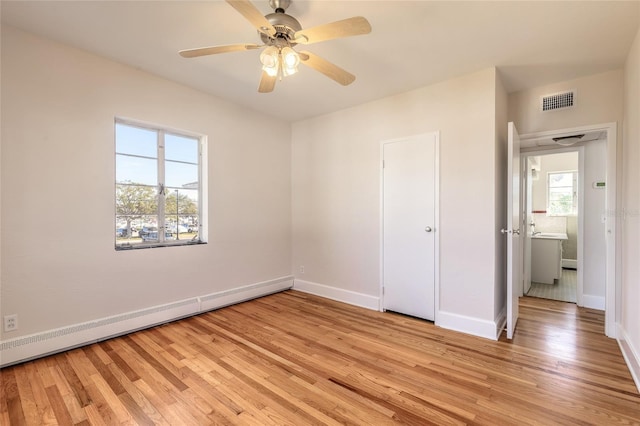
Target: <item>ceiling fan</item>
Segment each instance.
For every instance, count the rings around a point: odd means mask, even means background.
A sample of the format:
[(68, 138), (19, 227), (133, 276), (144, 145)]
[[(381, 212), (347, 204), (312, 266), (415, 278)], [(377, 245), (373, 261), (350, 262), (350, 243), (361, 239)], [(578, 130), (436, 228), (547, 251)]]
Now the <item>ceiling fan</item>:
[(363, 17), (354, 17), (302, 30), (301, 24), (293, 17), (285, 13), (292, 0), (269, 0), (270, 5), (275, 11), (265, 16), (248, 0), (226, 0), (231, 6), (248, 20), (257, 30), (263, 44), (238, 44), (206, 47), (182, 50), (178, 53), (182, 56), (188, 58), (245, 50), (264, 49), (260, 56), (260, 60), (262, 64), (262, 74), (258, 90), (261, 94), (273, 91), (276, 80), (295, 73), (299, 63), (306, 65), (345, 86), (350, 84), (355, 80), (355, 76), (334, 64), (323, 59), (307, 51), (298, 52), (292, 48), (299, 44), (305, 45), (345, 37), (366, 34), (372, 30), (368, 21)]

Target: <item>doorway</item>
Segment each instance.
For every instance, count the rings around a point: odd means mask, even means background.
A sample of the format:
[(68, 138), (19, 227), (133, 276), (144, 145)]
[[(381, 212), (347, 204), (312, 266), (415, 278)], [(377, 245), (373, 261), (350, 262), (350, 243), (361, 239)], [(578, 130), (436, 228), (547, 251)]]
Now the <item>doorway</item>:
[[(610, 337), (617, 337), (615, 324), (617, 291), (616, 286), (616, 215), (616, 159), (617, 123), (603, 124), (523, 135), (522, 153), (523, 157), (564, 152), (574, 150), (584, 149), (584, 155), (580, 156), (580, 165), (584, 194), (578, 196), (585, 204), (579, 209), (584, 213), (578, 216), (578, 237), (584, 241), (578, 241), (577, 278), (576, 305), (605, 310), (605, 334)], [(523, 208), (523, 225), (531, 223), (526, 216), (527, 211)], [(554, 138), (563, 142), (566, 146), (561, 146)], [(527, 163), (523, 162), (523, 167), (526, 171)], [(527, 286), (523, 279), (523, 290)], [(527, 177), (525, 172), (523, 182)], [(526, 271), (527, 265), (522, 267)]]
[[(579, 223), (582, 217), (584, 172), (581, 167), (584, 163), (584, 147), (564, 148), (561, 153), (554, 150), (523, 154), (523, 164), (526, 176), (523, 173), (524, 185), (523, 208), (526, 221), (523, 236), (524, 276), (523, 295), (573, 303), (577, 303), (578, 283), (579, 259), (578, 248), (582, 249), (583, 240)], [(580, 274), (580, 287), (582, 290), (582, 274)]]
[(437, 203), (438, 197), (438, 133), (431, 133), (397, 140), (384, 141), (381, 146), (382, 168), (382, 245), (381, 249), (382, 280), (381, 297), (383, 309), (434, 321), (436, 309), (438, 229)]

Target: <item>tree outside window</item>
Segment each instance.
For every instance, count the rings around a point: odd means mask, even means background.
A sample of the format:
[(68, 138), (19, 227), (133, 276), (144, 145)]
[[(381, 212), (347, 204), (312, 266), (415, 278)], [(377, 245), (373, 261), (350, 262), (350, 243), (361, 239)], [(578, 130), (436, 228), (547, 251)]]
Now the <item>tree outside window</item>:
[(157, 211), (157, 197), (154, 188), (130, 182), (126, 182), (116, 185), (116, 215), (118, 219), (125, 221), (126, 225), (124, 229), (120, 228), (120, 237), (125, 237), (129, 239), (133, 236), (133, 231), (132, 224), (136, 221), (145, 221), (143, 219), (154, 215)]

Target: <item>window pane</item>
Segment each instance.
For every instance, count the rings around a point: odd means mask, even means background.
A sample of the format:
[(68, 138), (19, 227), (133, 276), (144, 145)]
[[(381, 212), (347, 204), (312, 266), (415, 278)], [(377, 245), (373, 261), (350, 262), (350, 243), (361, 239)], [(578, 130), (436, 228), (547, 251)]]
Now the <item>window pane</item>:
[(197, 195), (197, 191), (168, 190), (165, 200), (165, 211), (167, 215), (176, 217), (176, 214), (185, 215), (196, 215), (198, 207)]
[(156, 186), (158, 182), (157, 173), (157, 160), (148, 159), (126, 155), (116, 154), (116, 183), (133, 183)]
[(573, 213), (571, 200), (559, 200), (551, 203), (549, 209), (550, 214), (555, 215), (567, 215)]
[(192, 239), (198, 235), (198, 190), (180, 190), (174, 189), (167, 193), (165, 200), (165, 209), (167, 229), (176, 236), (177, 239)]
[(573, 204), (574, 206), (574, 201), (573, 192), (572, 188), (549, 188), (549, 208), (550, 214), (557, 215), (565, 215), (572, 214), (574, 211)]
[(573, 204), (573, 198), (571, 195), (565, 194), (557, 194), (553, 197), (550, 197), (550, 203), (554, 203), (563, 202), (561, 203), (568, 202), (570, 206), (571, 205)]
[(197, 139), (169, 134), (165, 134), (165, 159), (170, 160), (188, 162), (195, 164), (198, 164), (198, 141)]
[(571, 188), (549, 188), (549, 199), (551, 200), (563, 198), (567, 197), (570, 199), (574, 198), (573, 197), (573, 189)]
[(197, 188), (198, 184), (198, 166), (195, 165), (165, 161), (165, 181), (166, 187), (178, 189), (187, 188)]
[(156, 158), (157, 156), (157, 132), (151, 130), (128, 126), (117, 122), (116, 127), (116, 153), (144, 156)]
[(116, 184), (116, 244), (133, 244), (142, 242), (143, 233), (150, 226), (157, 224), (157, 198), (155, 186), (133, 185), (128, 185)]
[(549, 187), (573, 187), (573, 173), (549, 173)]

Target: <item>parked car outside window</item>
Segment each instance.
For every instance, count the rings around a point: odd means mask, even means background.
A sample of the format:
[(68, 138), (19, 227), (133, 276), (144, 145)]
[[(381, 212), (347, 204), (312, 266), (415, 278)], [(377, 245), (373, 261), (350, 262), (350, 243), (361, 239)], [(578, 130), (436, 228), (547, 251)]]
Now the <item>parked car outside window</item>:
[(154, 226), (143, 226), (143, 228), (139, 231), (139, 235), (144, 241), (145, 236), (146, 236), (151, 233), (154, 232), (156, 233), (156, 240), (157, 238), (157, 234), (158, 228)]
[[(147, 242), (148, 241), (158, 241), (158, 232), (157, 230), (155, 231), (150, 231), (146, 233), (141, 237), (143, 241)], [(171, 232), (167, 231), (165, 231), (165, 240), (171, 240), (175, 239), (175, 238)]]

